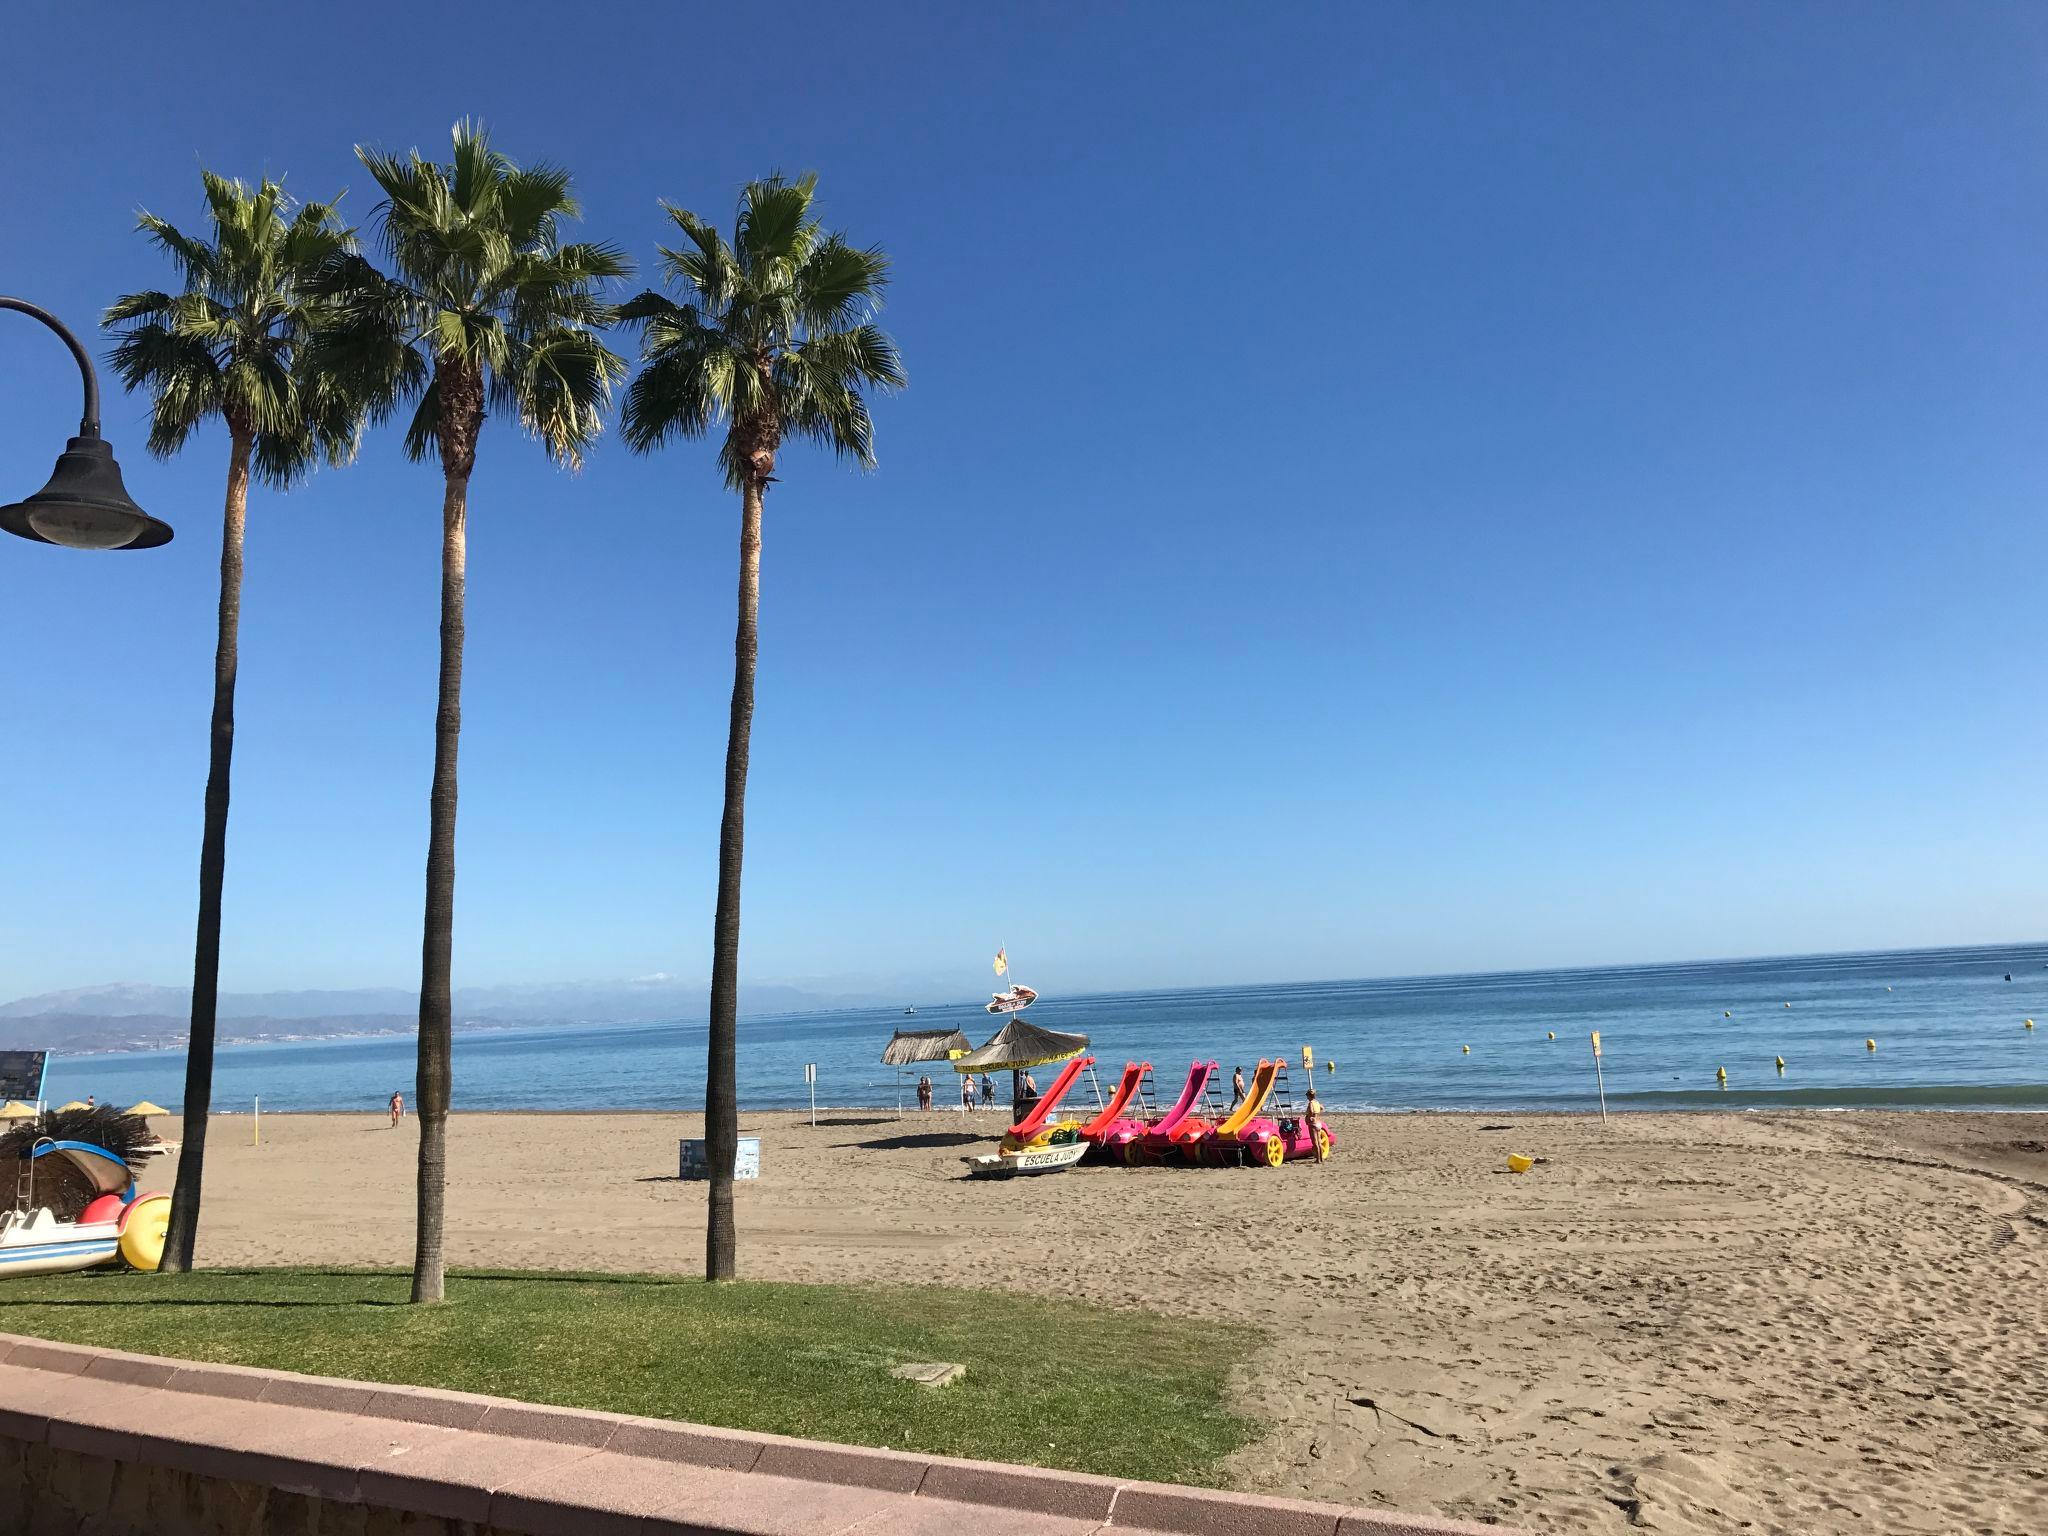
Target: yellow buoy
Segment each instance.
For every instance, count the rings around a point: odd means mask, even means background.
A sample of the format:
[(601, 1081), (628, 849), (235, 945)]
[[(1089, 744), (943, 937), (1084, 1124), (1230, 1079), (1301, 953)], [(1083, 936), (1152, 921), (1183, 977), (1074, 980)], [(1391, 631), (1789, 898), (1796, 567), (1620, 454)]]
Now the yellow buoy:
[(2035, 1026), (2034, 1021), (2031, 1018), (2023, 1020), (2024, 1028), (2031, 1031)]
[(1786, 1064), (1782, 1056), (1775, 1057), (1775, 1066), (1777, 1071), (1782, 1074), (1784, 1072)]
[(1556, 1037), (1554, 1031), (1547, 1032), (1547, 1040), (1554, 1041)]
[(1725, 1067), (1717, 1067), (1716, 1076), (1717, 1080), (1725, 1084), (1727, 1077)]
[(1874, 1038), (1867, 1038), (1865, 1044), (1868, 1051), (1874, 1052), (1876, 1048), (1876, 1043)]
[(1465, 1045), (1460, 1048), (1464, 1054), (1470, 1054), (1470, 1045)]
[(120, 1255), (129, 1266), (139, 1271), (152, 1272), (159, 1267), (165, 1243), (171, 1203), (171, 1196), (159, 1193), (144, 1195), (132, 1202), (123, 1213), (119, 1230), (118, 1246)]
[(1520, 1154), (1510, 1154), (1507, 1158), (1507, 1166), (1510, 1172), (1518, 1174), (1528, 1172), (1533, 1166), (1535, 1161), (1532, 1157)]

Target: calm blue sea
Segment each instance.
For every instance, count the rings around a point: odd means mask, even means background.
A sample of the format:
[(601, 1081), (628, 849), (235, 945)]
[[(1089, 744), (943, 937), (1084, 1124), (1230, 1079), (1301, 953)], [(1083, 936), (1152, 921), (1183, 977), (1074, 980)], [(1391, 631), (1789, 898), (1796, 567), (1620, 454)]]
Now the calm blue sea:
[[(1595, 1102), (1588, 1032), (1601, 1030), (1610, 1108), (1846, 1107), (2048, 1109), (2048, 944), (2020, 946), (1045, 998), (1029, 1014), (1040, 1025), (1088, 1034), (1105, 1080), (1127, 1059), (1149, 1059), (1168, 1099), (1196, 1054), (1250, 1067), (1262, 1053), (1294, 1059), (1306, 1043), (1338, 1067), (1317, 1077), (1329, 1109), (1589, 1109)], [(704, 1025), (638, 1025), (458, 1032), (453, 1098), (456, 1109), (694, 1108), (702, 1105)], [(897, 1080), (877, 1059), (895, 1027), (960, 1027), (978, 1044), (998, 1023), (973, 1005), (844, 1011), (742, 1019), (739, 1064), (743, 1108), (797, 1108), (807, 1103), (803, 1063), (817, 1062), (820, 1106), (875, 1106), (895, 1103)], [(396, 1088), (413, 1097), (413, 1045), (408, 1037), (225, 1047), (217, 1056), (215, 1108), (246, 1110), (258, 1094), (266, 1110), (377, 1109)], [(57, 1102), (93, 1092), (103, 1102), (181, 1104), (182, 1052), (153, 1052), (53, 1060), (46, 1093)], [(936, 1072), (942, 1104), (953, 1102), (956, 1080)]]

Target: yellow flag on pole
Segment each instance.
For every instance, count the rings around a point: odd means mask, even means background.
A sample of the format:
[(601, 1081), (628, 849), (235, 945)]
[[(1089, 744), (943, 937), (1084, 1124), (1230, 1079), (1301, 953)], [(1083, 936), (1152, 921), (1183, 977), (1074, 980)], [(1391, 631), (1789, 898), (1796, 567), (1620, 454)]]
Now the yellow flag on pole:
[(993, 970), (996, 975), (1001, 976), (1007, 973), (1007, 961), (1005, 949), (1000, 947), (993, 961)]

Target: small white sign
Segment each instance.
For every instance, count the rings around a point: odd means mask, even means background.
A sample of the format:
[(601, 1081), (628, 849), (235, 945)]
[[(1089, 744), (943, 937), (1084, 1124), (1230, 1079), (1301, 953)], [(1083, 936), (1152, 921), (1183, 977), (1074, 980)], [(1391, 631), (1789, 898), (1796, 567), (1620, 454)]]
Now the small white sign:
[(815, 1083), (816, 1079), (816, 1063), (805, 1063), (805, 1081), (808, 1083)]
[[(686, 1180), (701, 1180), (709, 1177), (704, 1142), (700, 1139), (685, 1139), (680, 1141), (679, 1178)], [(732, 1176), (737, 1180), (759, 1179), (760, 1170), (760, 1141), (758, 1137), (741, 1136), (738, 1140)]]

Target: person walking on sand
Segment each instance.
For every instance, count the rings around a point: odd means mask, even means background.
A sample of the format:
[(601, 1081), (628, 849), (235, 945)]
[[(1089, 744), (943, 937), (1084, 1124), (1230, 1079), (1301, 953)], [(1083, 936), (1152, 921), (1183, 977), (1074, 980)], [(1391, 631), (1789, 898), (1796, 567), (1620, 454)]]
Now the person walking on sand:
[(995, 1103), (995, 1085), (991, 1075), (984, 1073), (981, 1080), (980, 1089), (980, 1097), (982, 1105), (988, 1107), (993, 1107)]
[(929, 1076), (921, 1076), (917, 1086), (917, 1094), (918, 1106), (921, 1112), (930, 1110), (933, 1097), (933, 1086)]
[(389, 1103), (390, 1124), (391, 1128), (397, 1128), (404, 1115), (404, 1103), (402, 1093), (395, 1091), (391, 1096)]
[(1247, 1090), (1243, 1067), (1239, 1065), (1234, 1070), (1232, 1080), (1232, 1107), (1234, 1108), (1245, 1099)]
[(976, 1097), (974, 1077), (970, 1074), (963, 1074), (962, 1078), (961, 1097), (963, 1112), (972, 1112), (976, 1106)]

